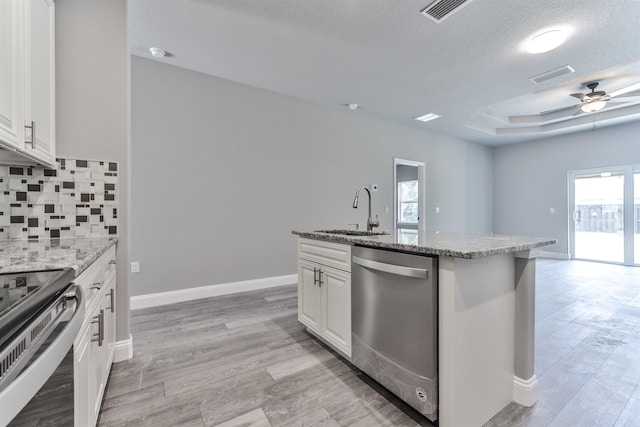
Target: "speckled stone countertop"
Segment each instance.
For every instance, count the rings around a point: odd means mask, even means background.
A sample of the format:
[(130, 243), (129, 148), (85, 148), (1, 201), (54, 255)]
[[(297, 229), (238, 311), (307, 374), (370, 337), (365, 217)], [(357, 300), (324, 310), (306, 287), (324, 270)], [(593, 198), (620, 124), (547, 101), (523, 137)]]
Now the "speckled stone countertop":
[(355, 245), (397, 250), (415, 253), (421, 253), (469, 259), (478, 258), (521, 251), (557, 244), (557, 239), (516, 236), (494, 235), (478, 235), (458, 233), (441, 233), (412, 230), (375, 230), (388, 232), (388, 235), (370, 236), (352, 236), (341, 234), (331, 234), (319, 231), (294, 231), (292, 233), (302, 237)]
[(112, 237), (101, 237), (97, 238), (75, 238), (40, 240), (14, 240), (0, 241), (0, 273), (13, 273), (40, 270), (57, 269), (70, 267), (75, 269), (77, 276), (112, 246), (116, 244), (118, 238)]

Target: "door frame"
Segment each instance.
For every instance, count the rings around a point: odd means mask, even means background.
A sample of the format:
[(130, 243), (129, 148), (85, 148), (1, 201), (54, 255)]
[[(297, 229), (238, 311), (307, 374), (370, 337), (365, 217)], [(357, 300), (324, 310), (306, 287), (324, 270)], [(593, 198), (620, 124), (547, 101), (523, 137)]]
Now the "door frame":
[(418, 185), (419, 189), (418, 194), (418, 230), (426, 230), (426, 190), (425, 186), (426, 180), (426, 163), (421, 161), (416, 161), (398, 158), (393, 158), (393, 165), (393, 227), (397, 228), (398, 219), (397, 204), (398, 206), (397, 181), (397, 166), (400, 165), (413, 166), (418, 168)]
[(575, 177), (582, 175), (596, 175), (609, 172), (616, 173), (621, 173), (624, 177), (623, 203), (624, 225), (624, 263), (618, 263), (607, 261), (589, 260), (614, 264), (632, 265), (639, 265), (634, 263), (634, 223), (635, 219), (634, 204), (634, 171), (640, 170), (640, 165), (635, 165), (620, 165), (616, 166), (574, 170), (568, 172), (568, 211), (569, 251), (570, 259), (582, 259), (575, 257), (575, 222), (574, 218), (575, 206)]

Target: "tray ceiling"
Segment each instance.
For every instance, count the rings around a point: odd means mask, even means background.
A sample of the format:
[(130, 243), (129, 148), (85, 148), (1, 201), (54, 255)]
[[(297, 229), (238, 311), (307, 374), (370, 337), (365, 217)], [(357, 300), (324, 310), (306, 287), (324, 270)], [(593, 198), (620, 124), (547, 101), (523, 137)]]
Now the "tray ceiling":
[[(633, 0), (606, 2), (599, 0), (472, 0), (439, 23), (420, 14), (432, 0), (130, 0), (130, 41), (132, 54), (337, 108), (353, 103), (360, 105), (352, 114), (364, 114), (488, 145), (498, 145), (640, 119), (640, 102), (617, 104), (598, 112), (573, 117), (544, 115), (523, 124), (510, 118), (521, 116), (539, 116), (541, 112), (575, 105), (577, 100), (568, 95), (586, 91), (584, 84), (595, 80), (600, 82), (598, 89), (612, 92), (640, 81), (640, 2)], [(568, 31), (568, 39), (561, 47), (547, 53), (532, 55), (524, 51), (522, 42), (538, 30), (560, 26)], [(575, 71), (535, 84), (529, 78), (568, 65)], [(412, 118), (430, 112), (440, 114), (441, 118), (423, 124)], [(154, 45), (171, 54), (161, 59), (152, 58), (148, 49)]]

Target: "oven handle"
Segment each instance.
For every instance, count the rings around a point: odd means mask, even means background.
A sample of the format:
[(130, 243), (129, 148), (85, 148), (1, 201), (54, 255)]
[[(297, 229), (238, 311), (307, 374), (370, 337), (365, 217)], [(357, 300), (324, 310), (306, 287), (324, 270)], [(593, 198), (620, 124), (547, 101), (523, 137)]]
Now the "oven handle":
[(81, 287), (73, 284), (65, 293), (66, 299), (76, 299), (75, 312), (64, 328), (57, 337), (38, 358), (5, 388), (0, 393), (0, 426), (8, 424), (22, 409), (40, 389), (58, 367), (72, 346), (84, 319), (85, 308), (84, 303), (84, 295)]
[(428, 270), (426, 269), (402, 266), (380, 262), (362, 258), (357, 256), (352, 256), (352, 262), (369, 269), (385, 272), (397, 275), (411, 277), (421, 279), (428, 279)]

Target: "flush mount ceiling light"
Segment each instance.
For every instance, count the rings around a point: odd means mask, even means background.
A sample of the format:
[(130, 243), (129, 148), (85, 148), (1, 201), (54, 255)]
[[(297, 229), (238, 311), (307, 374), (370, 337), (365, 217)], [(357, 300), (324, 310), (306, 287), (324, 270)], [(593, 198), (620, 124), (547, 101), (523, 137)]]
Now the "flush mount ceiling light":
[(167, 53), (163, 50), (155, 47), (151, 47), (149, 50), (152, 56), (156, 58), (161, 58), (165, 56), (166, 54)]
[(360, 106), (356, 103), (350, 103), (347, 105), (350, 110), (357, 110), (359, 107)]
[(433, 113), (428, 113), (417, 117), (414, 117), (414, 119), (419, 121), (426, 122), (442, 117), (440, 115)]
[(565, 32), (559, 29), (554, 29), (543, 32), (532, 37), (526, 42), (525, 48), (528, 53), (533, 54), (537, 54), (550, 51), (556, 48), (565, 42), (567, 37)]

